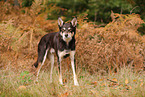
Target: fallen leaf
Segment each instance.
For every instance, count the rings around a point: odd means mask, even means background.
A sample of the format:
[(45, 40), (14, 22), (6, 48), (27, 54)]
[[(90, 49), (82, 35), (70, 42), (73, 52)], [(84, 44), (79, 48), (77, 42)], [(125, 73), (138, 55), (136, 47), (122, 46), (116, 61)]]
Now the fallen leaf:
[(129, 82), (127, 78), (125, 81), (125, 84), (128, 84)]
[(105, 86), (106, 84), (107, 83), (102, 83), (101, 86)]
[(65, 92), (65, 93), (59, 95), (59, 97), (67, 97), (69, 94), (69, 92)]
[(25, 90), (26, 88), (26, 86), (22, 85), (21, 87), (20, 85), (18, 89), (21, 90)]
[(97, 81), (93, 81), (95, 82), (91, 82), (91, 84), (96, 85), (98, 84)]
[(129, 89), (132, 89), (131, 85), (130, 87), (129, 85)]
[(116, 82), (119, 81), (115, 78), (113, 78), (112, 81)]
[(98, 96), (98, 92), (93, 90), (90, 91), (96, 96)]
[(136, 82), (136, 80), (133, 80), (133, 82)]
[(103, 79), (99, 79), (99, 81), (103, 81)]
[(132, 87), (128, 85), (125, 85), (126, 90), (128, 90), (132, 89)]
[(112, 82), (111, 82), (109, 86), (117, 86), (119, 84)]
[(141, 82), (140, 87), (143, 86), (143, 82)]
[(121, 85), (118, 86), (121, 90), (123, 87), (122, 83)]

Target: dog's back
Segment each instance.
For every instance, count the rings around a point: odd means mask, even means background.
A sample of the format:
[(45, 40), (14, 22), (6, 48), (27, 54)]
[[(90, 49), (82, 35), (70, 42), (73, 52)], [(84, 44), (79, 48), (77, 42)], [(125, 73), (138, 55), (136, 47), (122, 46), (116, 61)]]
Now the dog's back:
[(48, 50), (48, 45), (50, 48), (50, 46), (54, 48), (54, 44), (53, 41), (55, 40), (54, 37), (55, 35), (56, 37), (56, 34), (60, 33), (58, 32), (53, 32), (55, 33), (50, 33), (43, 36), (40, 41), (38, 45), (38, 56), (39, 56), (37, 60), (34, 64), (34, 65), (37, 69), (38, 65), (39, 62), (38, 61), (42, 62), (44, 54), (46, 50), (47, 48)]

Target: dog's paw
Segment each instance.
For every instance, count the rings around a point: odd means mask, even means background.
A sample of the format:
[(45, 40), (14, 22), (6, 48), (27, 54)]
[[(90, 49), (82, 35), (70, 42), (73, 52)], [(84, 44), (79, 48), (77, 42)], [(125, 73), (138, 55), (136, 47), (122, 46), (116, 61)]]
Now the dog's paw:
[(79, 85), (78, 81), (74, 81), (74, 85), (76, 86), (80, 86)]

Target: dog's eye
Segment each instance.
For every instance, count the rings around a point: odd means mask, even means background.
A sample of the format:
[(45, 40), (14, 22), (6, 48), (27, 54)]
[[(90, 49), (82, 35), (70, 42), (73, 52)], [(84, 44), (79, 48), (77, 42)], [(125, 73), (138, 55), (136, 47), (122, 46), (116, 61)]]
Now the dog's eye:
[(72, 31), (72, 29), (69, 29), (69, 31)]
[(70, 28), (68, 28), (68, 31), (72, 31), (72, 29)]
[(62, 31), (65, 31), (67, 29), (63, 28)]

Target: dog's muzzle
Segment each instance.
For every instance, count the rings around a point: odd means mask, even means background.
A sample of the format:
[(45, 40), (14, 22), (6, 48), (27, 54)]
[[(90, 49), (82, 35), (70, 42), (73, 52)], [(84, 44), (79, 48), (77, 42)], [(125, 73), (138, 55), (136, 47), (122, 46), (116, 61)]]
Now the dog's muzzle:
[(65, 34), (66, 39), (68, 36), (68, 34)]
[(69, 32), (62, 32), (60, 33), (62, 37), (65, 42), (68, 42), (72, 39), (73, 33)]

